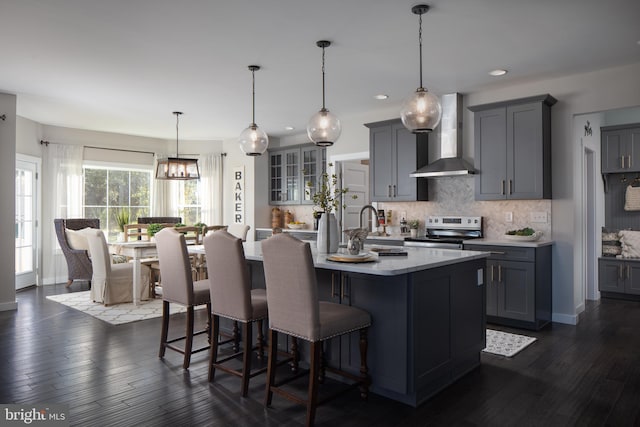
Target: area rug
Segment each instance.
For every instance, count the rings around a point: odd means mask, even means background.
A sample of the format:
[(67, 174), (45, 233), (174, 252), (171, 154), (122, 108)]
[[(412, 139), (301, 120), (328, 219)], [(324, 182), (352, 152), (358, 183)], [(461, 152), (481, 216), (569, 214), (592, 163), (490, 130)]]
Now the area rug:
[[(80, 311), (111, 324), (116, 325), (138, 321), (162, 316), (162, 308), (163, 304), (161, 299), (154, 299), (140, 302), (140, 305), (136, 306), (132, 303), (127, 303), (105, 306), (99, 303), (91, 302), (90, 291), (83, 291), (64, 294), (48, 296), (46, 298)], [(175, 304), (171, 304), (170, 309), (171, 314), (186, 312), (186, 308)], [(203, 308), (206, 306), (202, 306), (198, 308)]]
[(530, 345), (537, 340), (537, 338), (488, 329), (486, 329), (486, 347), (482, 352), (499, 355), (507, 357), (512, 357)]

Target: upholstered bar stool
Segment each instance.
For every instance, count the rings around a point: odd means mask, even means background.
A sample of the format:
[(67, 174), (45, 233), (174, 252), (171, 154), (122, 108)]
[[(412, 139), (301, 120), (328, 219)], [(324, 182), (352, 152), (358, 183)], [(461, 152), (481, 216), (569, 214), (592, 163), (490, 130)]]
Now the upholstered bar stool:
[[(194, 333), (194, 307), (207, 304), (207, 313), (211, 313), (211, 302), (209, 290), (209, 284), (208, 280), (193, 281), (191, 265), (184, 235), (171, 228), (165, 228), (155, 234), (160, 269), (162, 280), (163, 317), (159, 357), (163, 358), (167, 348), (184, 354), (183, 369), (189, 369), (191, 354), (210, 349), (209, 345), (193, 350), (193, 336), (209, 332), (208, 328)], [(187, 307), (187, 322), (185, 335), (168, 341), (168, 334), (171, 302)], [(173, 342), (185, 340), (184, 348), (176, 347)]]
[[(218, 231), (204, 237), (204, 245), (209, 271), (210, 292), (212, 300), (211, 325), (211, 343), (209, 369), (209, 381), (213, 382), (216, 368), (242, 378), (242, 396), (246, 398), (250, 378), (265, 371), (266, 367), (251, 372), (251, 352), (257, 349), (259, 358), (263, 356), (263, 337), (262, 333), (263, 321), (267, 316), (267, 304), (266, 293), (264, 289), (257, 289), (251, 290), (251, 282), (242, 244), (242, 240), (225, 231)], [(243, 350), (219, 359), (218, 354), (218, 347), (220, 316), (242, 323)], [(239, 356), (243, 355), (243, 363), (241, 372), (222, 364)], [(251, 343), (252, 339), (252, 325), (255, 321), (257, 325), (257, 344), (254, 348)]]
[[(301, 241), (286, 233), (277, 234), (262, 242), (262, 251), (267, 293), (269, 324), (269, 341), (267, 383), (265, 405), (270, 406), (274, 392), (295, 402), (306, 404), (307, 410), (307, 425), (313, 425), (318, 400), (318, 384), (321, 374), (322, 343), (326, 340), (355, 331), (360, 332), (360, 349), (361, 367), (359, 376), (340, 370), (327, 367), (328, 371), (335, 373), (354, 381), (353, 386), (359, 386), (363, 398), (367, 398), (370, 381), (366, 362), (367, 346), (367, 332), (372, 320), (368, 312), (355, 307), (318, 300), (316, 275), (309, 243)], [(275, 374), (277, 362), (277, 336), (279, 332), (308, 341), (310, 345), (310, 363), (308, 395), (306, 400), (280, 388), (286, 381), (275, 384)]]

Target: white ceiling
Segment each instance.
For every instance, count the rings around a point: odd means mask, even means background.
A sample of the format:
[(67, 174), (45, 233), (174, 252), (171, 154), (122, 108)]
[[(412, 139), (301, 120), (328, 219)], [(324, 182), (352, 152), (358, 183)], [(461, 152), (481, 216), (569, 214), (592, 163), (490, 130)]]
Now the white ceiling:
[[(286, 136), (285, 126), (290, 125), (303, 132), (309, 117), (321, 107), (321, 50), (314, 43), (322, 38), (334, 42), (326, 51), (327, 108), (340, 117), (399, 105), (418, 85), (418, 17), (409, 11), (415, 0), (172, 0), (0, 0), (0, 91), (18, 94), (18, 115), (46, 124), (164, 138), (175, 138), (175, 109), (185, 113), (180, 122), (180, 139), (222, 139), (235, 137), (251, 122), (251, 74), (246, 67), (254, 63), (263, 67), (256, 74), (256, 122), (272, 136)], [(454, 92), (466, 93), (489, 88), (495, 83), (506, 84), (640, 62), (640, 0), (429, 0), (431, 10), (423, 17), (424, 85), (435, 94)], [(498, 78), (487, 75), (494, 68), (509, 69), (508, 75)], [(374, 94), (388, 94), (387, 101), (375, 101)]]

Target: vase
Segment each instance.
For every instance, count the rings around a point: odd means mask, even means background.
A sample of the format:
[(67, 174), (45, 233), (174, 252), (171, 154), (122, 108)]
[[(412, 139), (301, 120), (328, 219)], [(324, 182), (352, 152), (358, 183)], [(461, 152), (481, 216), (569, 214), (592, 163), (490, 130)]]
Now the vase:
[[(329, 214), (323, 213), (319, 221), (317, 239), (317, 247), (319, 253), (337, 253), (339, 244), (337, 221), (335, 215), (332, 213)], [(327, 222), (327, 217), (328, 219), (328, 225)]]
[(411, 238), (417, 238), (418, 233), (418, 229), (411, 228), (410, 230), (410, 234)]
[(125, 235), (124, 231), (120, 231), (122, 232), (118, 232), (117, 237), (117, 242), (124, 242), (125, 240)]

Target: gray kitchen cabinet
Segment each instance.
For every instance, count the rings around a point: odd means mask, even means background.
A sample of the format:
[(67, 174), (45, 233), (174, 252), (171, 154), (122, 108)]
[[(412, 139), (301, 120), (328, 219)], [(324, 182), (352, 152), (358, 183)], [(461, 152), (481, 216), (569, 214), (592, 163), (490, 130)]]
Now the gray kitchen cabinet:
[(531, 247), (480, 245), (465, 245), (466, 249), (491, 252), (491, 256), (487, 260), (487, 302), (486, 309), (488, 322), (532, 329), (540, 329), (551, 321), (551, 246)]
[(637, 299), (640, 294), (640, 260), (625, 260), (606, 258), (599, 258), (599, 290), (603, 297), (612, 297), (633, 299)]
[(428, 201), (428, 191), (426, 178), (413, 178), (408, 175), (428, 163), (428, 134), (413, 134), (404, 127), (399, 119), (365, 124), (370, 130), (370, 201)]
[(640, 124), (633, 124), (603, 127), (601, 129), (601, 173), (611, 173), (640, 172)]
[(547, 94), (538, 96), (468, 107), (474, 114), (475, 167), (478, 172), (475, 178), (475, 200), (532, 199), (551, 198), (551, 131), (550, 122), (551, 114), (550, 107), (555, 104), (556, 99)]
[(312, 196), (317, 186), (321, 174), (326, 170), (325, 163), (326, 149), (310, 144), (303, 145), (269, 149), (269, 205), (276, 205), (313, 204)]

